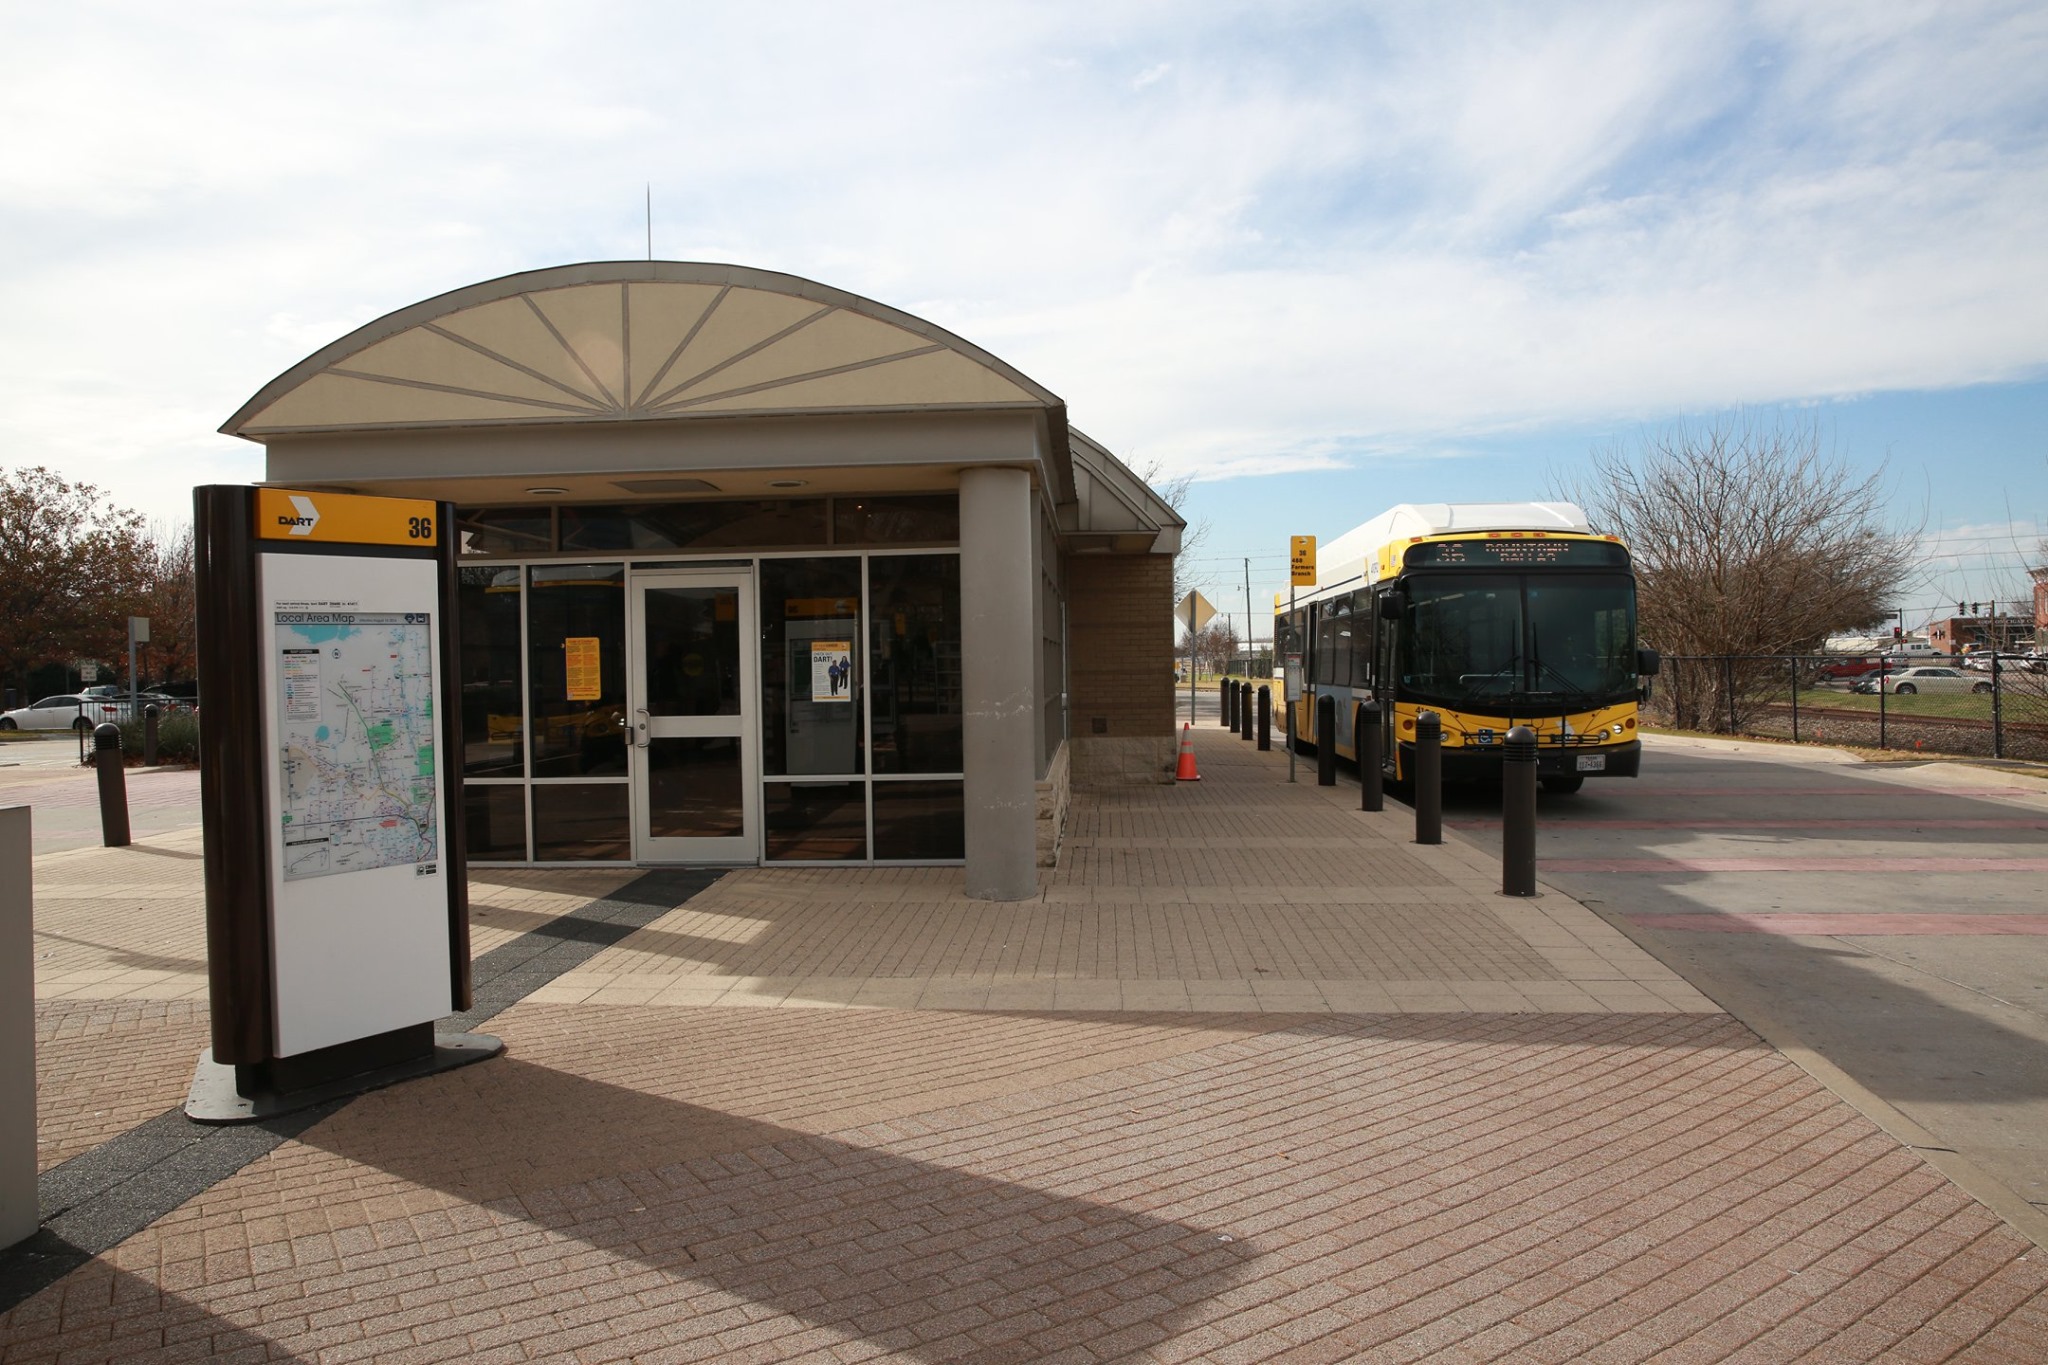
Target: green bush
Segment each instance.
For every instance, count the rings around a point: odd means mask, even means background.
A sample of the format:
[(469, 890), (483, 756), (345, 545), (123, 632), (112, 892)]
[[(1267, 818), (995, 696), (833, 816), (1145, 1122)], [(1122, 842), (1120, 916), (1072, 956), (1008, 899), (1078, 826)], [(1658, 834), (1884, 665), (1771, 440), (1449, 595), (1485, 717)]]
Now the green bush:
[[(158, 764), (196, 763), (198, 759), (199, 721), (196, 712), (178, 712), (159, 718), (158, 735)], [(124, 758), (132, 762), (140, 762), (144, 751), (144, 721), (140, 719), (120, 721), (121, 741)]]

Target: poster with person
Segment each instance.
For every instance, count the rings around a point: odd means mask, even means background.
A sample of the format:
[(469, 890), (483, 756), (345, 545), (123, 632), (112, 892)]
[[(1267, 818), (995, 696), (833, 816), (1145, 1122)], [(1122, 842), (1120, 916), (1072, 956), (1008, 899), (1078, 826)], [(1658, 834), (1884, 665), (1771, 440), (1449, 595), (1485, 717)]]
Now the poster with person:
[(811, 643), (812, 697), (813, 702), (851, 702), (851, 640), (816, 640)]

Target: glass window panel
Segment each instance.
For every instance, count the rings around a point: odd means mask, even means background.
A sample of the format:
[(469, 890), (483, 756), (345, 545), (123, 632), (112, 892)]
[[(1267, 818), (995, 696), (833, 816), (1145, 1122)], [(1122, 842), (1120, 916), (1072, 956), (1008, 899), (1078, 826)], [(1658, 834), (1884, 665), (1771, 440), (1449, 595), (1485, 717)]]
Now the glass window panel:
[(521, 569), (470, 566), (459, 568), (458, 603), (459, 668), (464, 746), (464, 772), (470, 776), (523, 774), (520, 657)]
[(539, 565), (529, 569), (529, 725), (533, 776), (621, 775), (626, 772), (625, 612), (624, 569), (620, 564)]
[(770, 861), (828, 860), (833, 862), (866, 859), (864, 783), (858, 782), (830, 783), (769, 783), (764, 786), (766, 853)]
[(954, 494), (876, 497), (842, 497), (834, 500), (834, 542), (840, 545), (919, 542), (956, 544), (959, 539), (958, 498)]
[(874, 771), (883, 773), (962, 772), (962, 732), (960, 567), (958, 555), (876, 556), (870, 559), (873, 756)]
[(860, 567), (857, 558), (764, 561), (761, 604), (764, 773), (771, 775), (858, 774), (864, 771), (860, 694), (861, 668), (857, 644)]
[(622, 861), (630, 859), (629, 787), (622, 783), (608, 784), (536, 784), (531, 788), (534, 813), (534, 852), (536, 861)]
[(737, 737), (665, 737), (650, 740), (646, 754), (648, 769), (649, 833), (653, 837), (738, 837), (744, 835), (741, 742)]
[(964, 799), (961, 781), (920, 782), (878, 782), (873, 785), (875, 858), (931, 860), (964, 858)]
[(523, 784), (470, 784), (463, 787), (466, 845), (468, 858), (481, 861), (525, 861), (527, 857), (526, 841), (525, 788)]
[(561, 508), (563, 549), (571, 551), (602, 552), (732, 548), (775, 548), (821, 546), (827, 543), (827, 505), (823, 499), (790, 500), (705, 501), (569, 507)]
[(466, 556), (513, 556), (535, 553), (547, 553), (553, 550), (552, 508), (460, 509), (457, 513), (459, 554)]
[(740, 711), (740, 640), (737, 590), (729, 587), (646, 588), (645, 594), (648, 708), (656, 716), (738, 715)]

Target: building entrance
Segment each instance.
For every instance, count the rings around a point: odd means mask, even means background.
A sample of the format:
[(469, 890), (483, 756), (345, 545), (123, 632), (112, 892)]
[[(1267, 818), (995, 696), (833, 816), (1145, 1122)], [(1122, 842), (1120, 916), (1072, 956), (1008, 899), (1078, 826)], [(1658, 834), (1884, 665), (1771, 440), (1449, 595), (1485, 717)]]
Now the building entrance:
[(631, 681), (630, 731), (635, 752), (630, 765), (634, 858), (646, 863), (755, 863), (760, 857), (759, 771), (753, 579), (745, 569), (634, 574), (629, 595), (631, 637), (639, 647)]

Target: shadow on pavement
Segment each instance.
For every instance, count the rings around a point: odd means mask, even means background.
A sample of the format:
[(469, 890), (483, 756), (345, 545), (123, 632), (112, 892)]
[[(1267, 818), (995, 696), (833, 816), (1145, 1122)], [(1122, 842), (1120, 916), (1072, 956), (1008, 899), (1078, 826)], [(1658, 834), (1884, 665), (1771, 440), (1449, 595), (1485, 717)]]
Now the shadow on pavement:
[[(1228, 1288), (1250, 1250), (1210, 1231), (809, 1134), (507, 1058), (426, 1084), (369, 1096), (302, 1137), (314, 1147), (532, 1226), (534, 1247), (560, 1238), (700, 1286), (709, 1297), (700, 1311), (714, 1314), (716, 1295), (732, 1296), (916, 1359), (1005, 1358), (1051, 1353), (1025, 1344), (1056, 1323), (1040, 1310), (1079, 1299), (1107, 1281), (1163, 1270), (1202, 1298)], [(1085, 1346), (1117, 1329), (1084, 1320), (1063, 1334), (1061, 1345)], [(1152, 1319), (1169, 1326), (1176, 1314), (1165, 1310)], [(605, 1273), (584, 1257), (585, 1274)], [(964, 1335), (988, 1327), (986, 1340)]]

